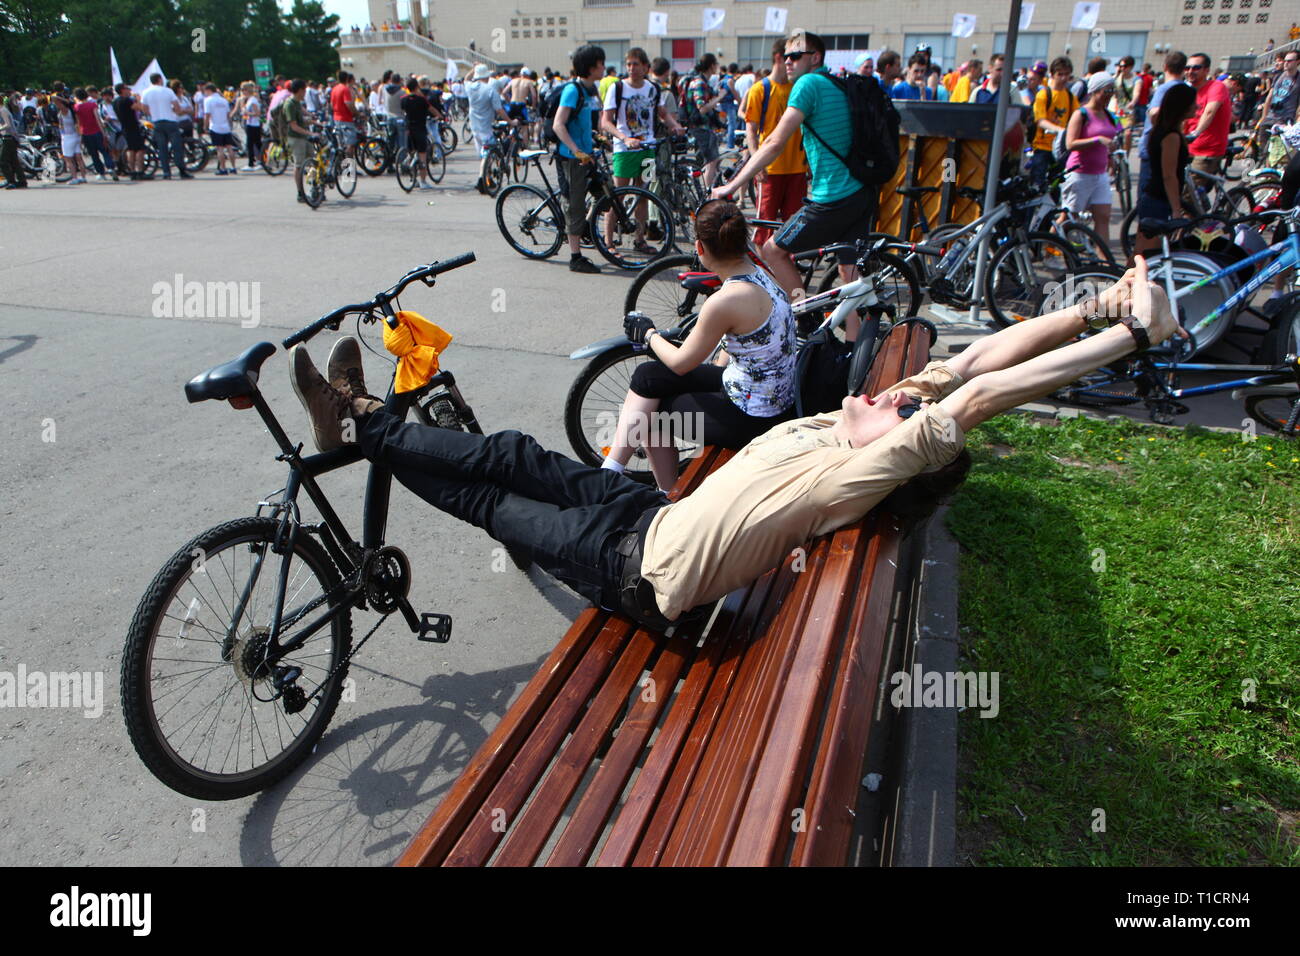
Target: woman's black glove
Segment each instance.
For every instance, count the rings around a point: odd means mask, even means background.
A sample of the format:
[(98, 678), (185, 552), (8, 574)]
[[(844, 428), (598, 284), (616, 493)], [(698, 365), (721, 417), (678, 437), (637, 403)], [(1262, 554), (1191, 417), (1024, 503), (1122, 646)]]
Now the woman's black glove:
[(626, 314), (624, 322), (625, 335), (633, 344), (644, 344), (649, 330), (655, 328), (654, 324), (650, 317), (642, 313), (634, 311)]

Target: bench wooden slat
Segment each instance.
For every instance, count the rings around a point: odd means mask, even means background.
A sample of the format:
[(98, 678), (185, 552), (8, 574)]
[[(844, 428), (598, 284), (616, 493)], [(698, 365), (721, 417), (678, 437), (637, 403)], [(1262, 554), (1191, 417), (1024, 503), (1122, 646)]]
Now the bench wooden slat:
[(653, 635), (639, 628), (624, 646), (616, 664), (599, 686), (599, 690), (574, 731), (563, 744), (556, 759), (524, 812), (518, 817), (501, 847), (495, 863), (501, 866), (530, 866), (543, 849), (550, 834), (573, 795), (605, 737), (610, 731), (647, 662), (660, 644)]
[(899, 553), (900, 536), (896, 528), (879, 531), (865, 567), (874, 569), (869, 600), (858, 604), (849, 628), (848, 644), (836, 674), (828, 719), (828, 728), (813, 764), (813, 774), (806, 799), (808, 810), (806, 831), (797, 835), (791, 859), (792, 865), (813, 866), (845, 865), (845, 854), (854, 824), (853, 815), (861, 784), (863, 762), (879, 689), (889, 611), (892, 604), (894, 580)]
[(614, 837), (620, 835), (620, 830), (644, 827), (645, 831), (634, 851), (633, 866), (657, 866), (683, 807), (688, 792), (749, 641), (766, 625), (767, 596), (778, 584), (781, 574), (779, 568), (765, 573), (753, 587), (733, 593), (724, 604), (723, 615), (730, 609), (734, 598), (741, 607), (726, 623), (720, 614), (704, 646), (714, 648), (716, 658), (711, 654), (711, 671), (697, 674), (694, 668), (690, 676), (708, 684), (697, 711), (674, 708), (631, 795), (644, 801), (635, 807), (630, 799), (600, 857), (600, 865), (615, 865), (618, 859), (626, 859), (626, 844), (615, 844)]
[(508, 831), (515, 822), (520, 810), (567, 735), (577, 714), (607, 675), (634, 629), (630, 623), (610, 616), (587, 652), (577, 664), (564, 686), (535, 726), (492, 790), (477, 809), (448, 855), (444, 865), (476, 866), (485, 864), (506, 832), (499, 827), (502, 813)]
[(594, 607), (583, 611), (515, 701), (508, 714), (495, 728), (399, 859), (398, 866), (438, 865), (443, 860), (517, 751), (567, 680), (574, 667), (604, 626), (607, 615)]
[(787, 672), (798, 642), (798, 624), (804, 617), (825, 561), (825, 542), (813, 548), (805, 571), (795, 572), (788, 557), (782, 570), (794, 577), (772, 625), (759, 631), (748, 649), (718, 724), (713, 732), (700, 770), (659, 865), (717, 865), (722, 862), (735, 830), (775, 706), (776, 690)]
[(652, 699), (647, 701), (644, 693), (638, 694), (621, 725), (617, 735), (546, 862), (546, 866), (580, 866), (587, 862), (619, 798), (682, 673), (694, 659), (696, 633), (692, 633), (689, 641), (681, 634), (675, 635), (660, 654), (650, 675)]
[(839, 651), (854, 598), (863, 557), (869, 546), (871, 526), (856, 525), (836, 532), (808, 614), (804, 619), (797, 653), (779, 696), (779, 705), (738, 825), (727, 864), (746, 866), (773, 865), (782, 862), (792, 833), (792, 813), (803, 790), (807, 769), (815, 751), (816, 739), (824, 711), (825, 691)]

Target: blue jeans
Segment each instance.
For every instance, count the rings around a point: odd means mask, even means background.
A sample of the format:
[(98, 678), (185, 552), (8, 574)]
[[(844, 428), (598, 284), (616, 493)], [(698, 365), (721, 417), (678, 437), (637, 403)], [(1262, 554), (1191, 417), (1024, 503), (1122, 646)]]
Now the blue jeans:
[(394, 147), (394, 154), (399, 153), (406, 148), (407, 142), (406, 122), (405, 117), (390, 117), (387, 122), (390, 139)]
[(517, 431), (504, 431), (484, 436), (403, 421), (380, 409), (358, 420), (358, 442), (367, 459), (388, 467), (399, 482), (436, 508), (482, 529), (513, 552), (525, 556), (594, 603), (613, 611), (620, 608), (618, 594), (624, 559), (615, 549), (619, 541), (633, 530), (646, 511), (664, 506), (667, 498), (656, 489), (609, 470), (587, 467), (561, 454), (543, 449), (533, 438)]
[(737, 104), (732, 104), (727, 106), (721, 107), (726, 118), (726, 128), (725, 139), (722, 148), (726, 149), (733, 146), (733, 134), (739, 126), (738, 109)]
[(154, 143), (159, 155), (159, 160), (164, 176), (171, 176), (171, 163), (174, 159), (179, 172), (184, 173), (184, 154), (180, 124), (174, 121), (161, 120), (154, 123)]

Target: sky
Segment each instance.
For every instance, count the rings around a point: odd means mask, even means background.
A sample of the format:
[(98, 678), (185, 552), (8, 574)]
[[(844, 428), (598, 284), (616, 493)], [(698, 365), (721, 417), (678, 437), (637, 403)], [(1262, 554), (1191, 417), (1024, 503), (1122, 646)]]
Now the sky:
[[(361, 25), (367, 22), (369, 18), (369, 8), (367, 0), (323, 0), (323, 5), (327, 13), (339, 14), (340, 29), (347, 31), (354, 24)], [(281, 7), (286, 11), (292, 8), (292, 0), (280, 0)], [(399, 5), (405, 7), (404, 3)]]

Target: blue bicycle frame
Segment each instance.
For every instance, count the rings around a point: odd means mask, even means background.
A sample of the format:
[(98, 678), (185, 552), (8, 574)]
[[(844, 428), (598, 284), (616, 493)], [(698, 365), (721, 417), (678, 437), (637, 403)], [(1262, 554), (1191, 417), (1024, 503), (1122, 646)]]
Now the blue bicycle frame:
[(1300, 263), (1300, 235), (1293, 231), (1285, 239), (1226, 268), (1196, 281), (1180, 290), (1175, 291), (1172, 286), (1172, 269), (1166, 276), (1166, 287), (1170, 302), (1176, 305), (1177, 300), (1198, 290), (1210, 283), (1243, 270), (1269, 258), (1276, 257), (1275, 261), (1247, 282), (1240, 289), (1188, 330), (1194, 336), (1222, 315), (1248, 300), (1261, 286), (1280, 273)]

